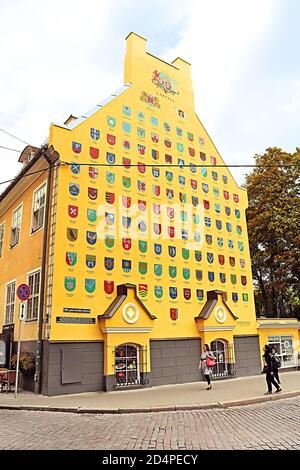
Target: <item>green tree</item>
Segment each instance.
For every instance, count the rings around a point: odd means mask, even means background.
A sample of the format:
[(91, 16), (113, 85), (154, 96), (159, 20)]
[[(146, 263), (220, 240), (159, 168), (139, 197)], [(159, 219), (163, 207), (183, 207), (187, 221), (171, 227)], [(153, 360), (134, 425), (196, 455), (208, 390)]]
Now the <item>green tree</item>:
[(300, 149), (297, 148), (295, 153), (291, 154), (283, 151), (279, 148), (268, 148), (264, 154), (255, 156), (256, 166), (252, 172), (246, 176), (245, 188), (248, 190), (249, 207), (247, 211), (247, 221), (254, 283), (257, 314), (271, 317), (286, 316), (300, 316)]

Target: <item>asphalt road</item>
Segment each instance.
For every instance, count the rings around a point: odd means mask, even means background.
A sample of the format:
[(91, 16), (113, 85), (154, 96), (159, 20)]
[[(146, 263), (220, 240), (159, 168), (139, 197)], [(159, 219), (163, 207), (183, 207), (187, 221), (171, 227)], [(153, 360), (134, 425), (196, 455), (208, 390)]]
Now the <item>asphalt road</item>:
[(268, 402), (253, 405), (223, 409), (127, 414), (103, 414), (99, 415), (11, 410), (0, 410), (0, 449), (43, 450), (74, 449), (121, 450), (186, 450), (261, 449), (289, 449), (300, 450), (300, 397)]

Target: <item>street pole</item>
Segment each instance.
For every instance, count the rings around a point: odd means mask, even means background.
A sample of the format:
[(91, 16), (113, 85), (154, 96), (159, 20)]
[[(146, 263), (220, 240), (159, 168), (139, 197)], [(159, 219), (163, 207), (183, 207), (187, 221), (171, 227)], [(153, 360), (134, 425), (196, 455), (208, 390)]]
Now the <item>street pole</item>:
[(21, 338), (21, 328), (22, 322), (25, 317), (25, 304), (23, 301), (20, 305), (19, 324), (18, 346), (17, 355), (16, 373), (15, 392), (15, 398), (17, 398), (18, 389), (19, 369), (20, 350)]

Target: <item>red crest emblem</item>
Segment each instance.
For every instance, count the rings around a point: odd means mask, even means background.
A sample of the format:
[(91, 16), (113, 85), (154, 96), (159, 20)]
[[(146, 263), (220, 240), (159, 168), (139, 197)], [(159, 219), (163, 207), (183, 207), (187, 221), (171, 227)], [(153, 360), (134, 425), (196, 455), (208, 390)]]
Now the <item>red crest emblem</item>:
[(193, 190), (197, 189), (197, 180), (191, 179), (191, 185), (192, 189), (195, 189)]
[(138, 207), (140, 211), (144, 212), (146, 209), (146, 201), (138, 200)]
[(161, 195), (160, 194), (160, 186), (156, 185), (152, 185), (154, 195), (157, 196)]
[(88, 197), (92, 200), (96, 200), (98, 195), (98, 190), (95, 188), (88, 187)]
[(204, 207), (207, 211), (210, 207), (210, 205), (209, 201), (205, 200), (203, 201)]
[(90, 166), (89, 169), (89, 175), (91, 179), (97, 179), (99, 174), (98, 172), (98, 168), (97, 168)]
[(178, 318), (178, 309), (176, 308), (170, 308), (170, 317), (172, 321), (176, 321)]
[(224, 265), (225, 263), (225, 259), (224, 255), (218, 255), (218, 257), (220, 265)]
[(129, 238), (122, 238), (122, 245), (125, 251), (126, 249), (127, 251), (131, 249), (132, 243), (131, 239)]
[(195, 149), (189, 147), (189, 152), (190, 156), (194, 157), (195, 155)]
[(138, 144), (138, 151), (140, 155), (145, 155), (145, 146), (140, 144)]
[(148, 292), (148, 285), (146, 284), (139, 284), (138, 289), (139, 291), (139, 295), (142, 297), (146, 297)]
[(110, 192), (106, 192), (105, 197), (107, 203), (112, 204), (115, 202), (115, 194)]
[(211, 156), (211, 161), (212, 165), (214, 165), (215, 166), (217, 162), (216, 158)]
[(106, 280), (104, 280), (104, 289), (107, 294), (112, 294), (114, 290), (114, 281)]
[(233, 194), (233, 199), (235, 203), (238, 203), (239, 201), (239, 196), (237, 194)]
[(131, 205), (131, 197), (123, 196), (122, 197), (122, 203), (125, 208), (129, 208)]
[(125, 139), (123, 141), (123, 146), (125, 150), (130, 150), (130, 141)]
[(123, 164), (124, 168), (129, 169), (131, 166), (131, 159), (124, 157), (123, 158)]
[(151, 133), (151, 138), (154, 143), (158, 143), (159, 141), (159, 136), (155, 133)]
[(107, 141), (109, 145), (115, 145), (116, 141), (116, 136), (115, 136), (111, 134), (107, 134)]
[(229, 200), (229, 192), (224, 190), (223, 193), (225, 199), (228, 200)]
[(245, 276), (241, 276), (241, 282), (243, 286), (246, 286), (247, 282), (247, 277)]
[(76, 218), (78, 215), (79, 210), (78, 206), (70, 205), (68, 207), (68, 213), (71, 218)]
[(164, 141), (165, 145), (167, 148), (171, 148), (172, 143), (171, 142), (169, 139), (165, 139)]
[(91, 147), (90, 148), (90, 155), (92, 159), (98, 159), (99, 157), (99, 149)]
[(190, 300), (191, 296), (191, 289), (189, 288), (184, 288), (184, 297), (186, 300)]
[(146, 170), (146, 166), (145, 163), (139, 162), (138, 163), (138, 169), (140, 173), (144, 174)]
[(168, 226), (168, 234), (170, 238), (174, 238), (175, 234), (175, 228), (176, 227)]
[(158, 204), (153, 204), (153, 212), (155, 215), (159, 215), (161, 211), (160, 209), (160, 205)]

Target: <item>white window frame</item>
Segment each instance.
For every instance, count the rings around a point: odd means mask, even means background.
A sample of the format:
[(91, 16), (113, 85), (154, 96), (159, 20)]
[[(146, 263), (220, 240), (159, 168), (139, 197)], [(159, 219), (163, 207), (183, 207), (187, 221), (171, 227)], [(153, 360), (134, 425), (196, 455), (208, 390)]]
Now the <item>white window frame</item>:
[[(46, 201), (47, 191), (47, 184), (48, 183), (44, 182), (42, 184), (33, 191), (32, 202), (31, 221), (30, 230), (30, 234), (33, 234), (40, 230), (44, 228), (45, 216)], [(42, 206), (37, 208), (35, 208), (36, 200), (35, 202), (36, 195), (38, 192), (42, 190), (43, 187), (44, 189), (44, 202)], [(42, 213), (42, 220), (41, 224), (34, 227), (35, 214), (38, 214), (38, 218), (40, 213)]]
[[(10, 238), (10, 247), (11, 249), (20, 244), (21, 236), (21, 229), (23, 210), (23, 203), (20, 204), (20, 205), (16, 207), (12, 213), (12, 220)], [(14, 214), (19, 210), (20, 210), (19, 225), (14, 226)], [(18, 230), (18, 241), (13, 244), (12, 243), (12, 238), (13, 230)]]
[[(271, 336), (268, 336), (268, 344), (271, 348), (275, 345), (277, 353), (280, 358), (281, 362), (281, 369), (289, 368), (290, 367), (294, 367), (297, 365), (295, 359), (295, 353), (293, 345), (294, 338), (293, 335), (275, 335)], [(291, 354), (287, 354), (286, 351), (286, 347), (284, 350), (283, 347), (282, 342), (282, 338), (289, 338), (291, 342), (292, 347), (292, 351)], [(290, 356), (292, 357), (291, 361), (287, 364), (285, 363), (288, 361), (284, 361), (284, 357), (288, 357)], [(279, 349), (278, 347), (279, 344)]]
[[(15, 323), (14, 322), (15, 311), (16, 303), (16, 280), (12, 280), (6, 284), (6, 296), (4, 312), (4, 324), (6, 325)], [(11, 286), (14, 285), (14, 296), (13, 301), (10, 299), (10, 302), (8, 302), (8, 290), (10, 286)], [(11, 315), (11, 311), (8, 317), (7, 313), (8, 307), (13, 307), (12, 309), (12, 313)], [(8, 320), (12, 320), (13, 321), (8, 321)]]
[(3, 255), (4, 240), (5, 234), (5, 222), (2, 222), (0, 225), (0, 259)]
[[(27, 274), (27, 283), (30, 287), (30, 295), (27, 301), (26, 310), (26, 321), (30, 322), (33, 321), (37, 321), (39, 316), (40, 291), (41, 289), (41, 268), (38, 268), (28, 273)], [(39, 286), (37, 294), (35, 291), (36, 275), (39, 274)], [(37, 311), (36, 316), (30, 316), (29, 318), (29, 312), (33, 312), (34, 310), (34, 303), (37, 303)], [(29, 278), (33, 276), (34, 280), (33, 289), (32, 288), (31, 283)]]

